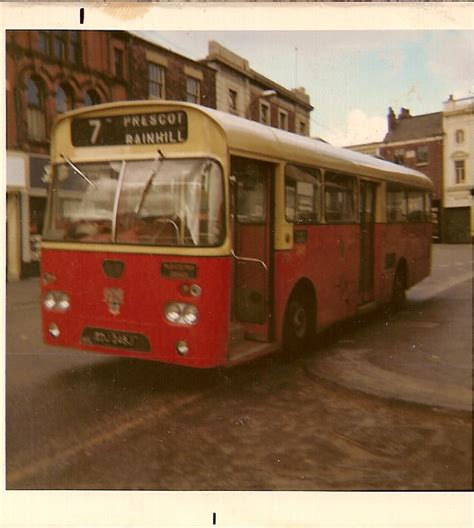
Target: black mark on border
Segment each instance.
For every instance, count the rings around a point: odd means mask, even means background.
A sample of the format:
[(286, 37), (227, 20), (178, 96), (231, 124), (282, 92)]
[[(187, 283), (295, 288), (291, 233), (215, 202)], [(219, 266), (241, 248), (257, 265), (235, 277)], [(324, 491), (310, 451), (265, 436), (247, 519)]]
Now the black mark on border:
[(80, 24), (83, 24), (84, 22), (84, 8), (80, 8)]

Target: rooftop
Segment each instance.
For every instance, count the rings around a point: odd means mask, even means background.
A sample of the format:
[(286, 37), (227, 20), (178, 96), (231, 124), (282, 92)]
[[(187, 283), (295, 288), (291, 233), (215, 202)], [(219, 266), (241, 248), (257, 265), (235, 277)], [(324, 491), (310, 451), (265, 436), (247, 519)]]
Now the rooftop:
[(442, 116), (442, 112), (438, 112), (416, 116), (409, 115), (409, 112), (401, 113), (399, 117), (394, 119), (393, 123), (384, 139), (384, 143), (389, 143), (410, 140), (421, 139), (443, 135)]

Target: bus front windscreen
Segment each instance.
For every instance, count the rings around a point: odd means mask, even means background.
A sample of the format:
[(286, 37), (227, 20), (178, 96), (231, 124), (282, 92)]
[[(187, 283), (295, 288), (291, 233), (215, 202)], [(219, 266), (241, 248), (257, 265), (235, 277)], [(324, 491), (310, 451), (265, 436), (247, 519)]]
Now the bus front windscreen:
[(69, 160), (55, 167), (50, 197), (49, 213), (44, 234), (46, 240), (81, 242), (119, 243), (162, 246), (179, 246), (202, 247), (220, 245), (223, 239), (224, 221), (223, 217), (224, 205), (223, 177), (220, 165), (209, 159), (164, 159), (160, 157), (154, 160), (121, 161), (75, 164)]

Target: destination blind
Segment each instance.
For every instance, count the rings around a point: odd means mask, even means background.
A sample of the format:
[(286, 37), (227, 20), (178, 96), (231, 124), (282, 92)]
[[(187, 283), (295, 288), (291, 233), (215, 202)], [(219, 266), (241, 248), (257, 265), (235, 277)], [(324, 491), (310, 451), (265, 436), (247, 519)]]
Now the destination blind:
[(79, 147), (129, 145), (149, 145), (182, 143), (186, 141), (188, 133), (187, 114), (183, 111), (169, 111), (167, 112), (160, 112), (122, 115), (102, 117), (77, 118), (72, 120), (71, 127), (71, 137), (73, 146)]

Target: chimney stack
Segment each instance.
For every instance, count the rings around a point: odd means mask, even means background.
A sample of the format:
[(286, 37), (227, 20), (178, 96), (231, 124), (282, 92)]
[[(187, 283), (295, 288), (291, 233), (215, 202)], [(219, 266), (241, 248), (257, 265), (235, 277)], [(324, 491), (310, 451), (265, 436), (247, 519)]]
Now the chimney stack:
[(410, 110), (406, 108), (401, 108), (398, 118), (398, 120), (406, 119), (411, 117)]
[(392, 107), (389, 107), (387, 118), (388, 120), (388, 129), (389, 131), (393, 131), (395, 128), (397, 123), (397, 119)]

